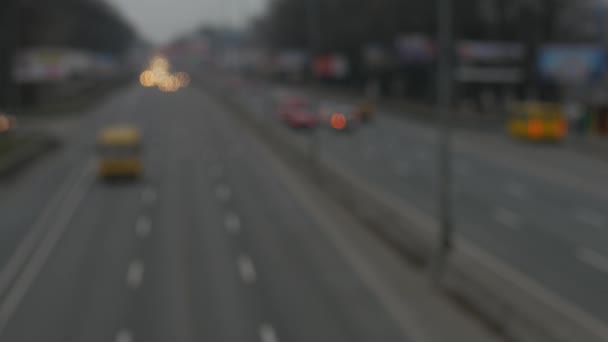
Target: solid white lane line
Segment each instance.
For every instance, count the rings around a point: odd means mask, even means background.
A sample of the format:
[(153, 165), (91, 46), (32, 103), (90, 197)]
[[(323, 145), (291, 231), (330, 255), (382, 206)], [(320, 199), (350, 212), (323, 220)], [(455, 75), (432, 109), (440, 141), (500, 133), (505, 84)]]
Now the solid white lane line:
[[(38, 218), (26, 236), (17, 248), (4, 267), (0, 272), (0, 295), (4, 294), (8, 289), (10, 282), (14, 280), (19, 270), (26, 262), (28, 257), (32, 252), (39, 240), (46, 230), (46, 228), (58, 209), (56, 205), (64, 202), (64, 199), (68, 198), (75, 188), (82, 180), (86, 172), (87, 168), (85, 167), (84, 171), (76, 169), (67, 177), (67, 181), (62, 185), (59, 191), (50, 199), (49, 204)], [(77, 171), (81, 171), (80, 175)]]
[(229, 233), (234, 234), (238, 234), (240, 231), (241, 225), (239, 216), (233, 213), (228, 213), (230, 214), (227, 214), (224, 221), (225, 227)]
[(142, 193), (142, 202), (147, 205), (153, 204), (156, 200), (157, 199), (157, 195), (155, 190), (151, 188), (146, 188)]
[(141, 261), (137, 260), (132, 262), (131, 262), (129, 266), (127, 271), (126, 282), (128, 287), (133, 290), (138, 288), (141, 284), (143, 279), (144, 273), (144, 265)]
[(85, 185), (90, 184), (88, 176), (92, 175), (93, 162), (90, 162), (84, 169), (82, 174), (74, 184), (74, 185), (57, 213), (56, 220), (49, 229), (47, 234), (33, 253), (29, 260), (24, 267), (22, 273), (18, 276), (13, 285), (5, 296), (5, 300), (0, 305), (0, 335), (1, 337), (8, 322), (17, 309), (23, 298), (44, 266), (48, 258), (66, 230), (79, 205), (85, 197), (88, 187)]
[(217, 199), (221, 202), (226, 202), (230, 200), (232, 196), (232, 194), (231, 190), (228, 186), (224, 184), (221, 184), (216, 187), (216, 195)]
[(132, 342), (133, 340), (133, 336), (131, 332), (128, 330), (124, 329), (120, 331), (119, 331), (116, 336), (115, 342)]
[(505, 188), (505, 192), (512, 197), (521, 198), (526, 196), (527, 192), (526, 186), (519, 182), (515, 181), (510, 181), (506, 183)]
[(575, 217), (579, 222), (598, 228), (607, 228), (608, 224), (606, 217), (599, 213), (588, 209), (580, 209), (575, 212)]
[(586, 248), (580, 248), (577, 252), (577, 258), (581, 261), (590, 266), (604, 273), (608, 273), (608, 257), (602, 255), (596, 252)]
[(519, 215), (515, 213), (508, 209), (502, 207), (494, 208), (493, 214), (492, 214), (495, 221), (509, 228), (516, 229), (521, 228), (521, 219)]
[(254, 265), (252, 260), (249, 256), (243, 255), (238, 258), (237, 263), (238, 270), (241, 277), (243, 281), (247, 284), (251, 284), (255, 282), (257, 278), (257, 276)]
[(275, 330), (270, 324), (263, 324), (262, 326), (261, 324), (259, 331), (260, 337), (260, 341), (263, 342), (279, 342), (279, 340)]
[(151, 222), (149, 218), (145, 216), (140, 216), (137, 220), (135, 225), (135, 229), (137, 237), (141, 238), (145, 238), (150, 234), (151, 230)]

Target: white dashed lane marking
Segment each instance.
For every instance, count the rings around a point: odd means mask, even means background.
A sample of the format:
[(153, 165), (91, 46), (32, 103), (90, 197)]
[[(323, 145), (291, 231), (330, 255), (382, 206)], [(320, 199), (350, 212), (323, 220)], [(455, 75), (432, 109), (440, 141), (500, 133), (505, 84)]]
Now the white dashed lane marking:
[(130, 289), (138, 289), (141, 284), (143, 280), (144, 272), (144, 264), (140, 261), (137, 260), (132, 262), (129, 266), (127, 273), (126, 281), (127, 285)]
[(216, 187), (216, 196), (218, 200), (222, 202), (226, 202), (230, 200), (232, 196), (232, 194), (231, 190), (228, 186), (224, 184), (221, 184)]
[(241, 226), (241, 222), (239, 216), (233, 213), (228, 213), (230, 214), (227, 214), (224, 220), (225, 227), (229, 233), (234, 234), (238, 234), (240, 231)]
[(575, 218), (580, 222), (587, 225), (592, 226), (596, 228), (607, 228), (608, 224), (606, 217), (599, 213), (591, 210), (585, 209), (578, 209), (575, 214)]
[(239, 273), (243, 281), (247, 284), (253, 284), (256, 280), (257, 276), (253, 262), (250, 257), (245, 255), (241, 255), (237, 261), (237, 265)]
[(512, 229), (516, 229), (521, 228), (521, 219), (519, 215), (508, 209), (502, 207), (494, 208), (493, 216), (494, 220), (495, 220), (502, 225)]
[(608, 257), (602, 255), (596, 252), (586, 248), (580, 248), (577, 252), (577, 256), (579, 260), (588, 265), (604, 273), (608, 273)]
[(133, 341), (133, 337), (130, 331), (126, 330), (122, 330), (117, 333), (115, 341), (118, 342), (131, 342)]
[(151, 223), (149, 218), (144, 216), (140, 216), (137, 220), (135, 225), (135, 229), (136, 235), (140, 238), (144, 238), (148, 236), (150, 234), (151, 230)]
[(271, 325), (267, 324), (262, 324), (259, 331), (260, 335), (260, 341), (263, 342), (279, 342), (279, 340), (275, 330)]

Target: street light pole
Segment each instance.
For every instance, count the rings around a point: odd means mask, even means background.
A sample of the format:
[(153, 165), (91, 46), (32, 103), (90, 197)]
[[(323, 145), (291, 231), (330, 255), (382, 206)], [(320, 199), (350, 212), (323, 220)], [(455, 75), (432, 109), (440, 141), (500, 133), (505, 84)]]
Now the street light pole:
[(438, 245), (432, 263), (432, 270), (433, 278), (437, 280), (443, 271), (453, 244), (453, 227), (451, 194), (452, 182), (452, 164), (451, 145), (452, 135), (450, 110), (453, 89), (452, 64), (453, 43), (452, 34), (452, 0), (438, 0), (438, 38), (439, 46), (437, 88), (437, 110), (439, 126), (439, 146), (438, 150), (439, 168), (438, 178), (439, 190), (439, 219), (440, 225)]
[(21, 48), (23, 38), (22, 13), (24, 4), (22, 0), (14, 1), (5, 6), (6, 11), (0, 18), (3, 22), (3, 28), (4, 32), (0, 33), (0, 42), (5, 50), (0, 53), (0, 58), (3, 70), (0, 73), (0, 98), (6, 99), (6, 104), (12, 107), (16, 114), (20, 111), (22, 102), (20, 85), (15, 78), (15, 65), (17, 54)]
[[(22, 86), (19, 82), (21, 80), (16, 79), (14, 75), (17, 61), (18, 58), (23, 58), (19, 55), (23, 52), (24, 44), (24, 38), (25, 34), (24, 29), (24, 23), (25, 17), (23, 13), (25, 6), (30, 4), (19, 1), (17, 3), (15, 19), (16, 17), (16, 32), (15, 34), (16, 38), (15, 49), (11, 57), (11, 62), (12, 68), (11, 75), (15, 84), (15, 91), (14, 91), (16, 111), (19, 112), (22, 110), (24, 105), (24, 99)], [(19, 114), (21, 113), (14, 113)]]
[[(314, 86), (319, 85), (319, 81), (316, 74), (315, 76), (314, 64), (315, 58), (321, 50), (321, 27), (320, 12), (321, 0), (307, 0), (307, 9), (309, 44), (310, 56), (313, 69), (313, 93), (314, 91)], [(310, 157), (312, 165), (316, 174), (318, 175), (321, 152), (320, 131), (317, 127), (310, 135)], [(318, 112), (320, 110), (319, 106), (315, 106)]]

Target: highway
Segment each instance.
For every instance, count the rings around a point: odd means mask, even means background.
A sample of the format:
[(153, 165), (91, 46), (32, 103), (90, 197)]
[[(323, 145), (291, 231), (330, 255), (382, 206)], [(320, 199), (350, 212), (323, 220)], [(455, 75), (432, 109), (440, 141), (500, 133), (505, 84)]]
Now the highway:
[[(455, 130), (452, 176), (454, 180), (453, 209), (456, 233), (502, 260), (546, 289), (604, 322), (608, 322), (608, 300), (605, 295), (608, 286), (608, 161), (586, 156), (571, 150), (565, 145), (534, 144), (512, 140), (501, 133), (473, 130)], [(419, 209), (430, 217), (437, 216), (437, 133), (432, 126), (411, 120), (399, 113), (382, 111), (374, 122), (350, 133), (335, 133), (323, 128), (317, 135), (321, 146), (321, 158), (334, 161), (359, 178)], [(353, 99), (338, 99), (329, 95), (312, 94), (306, 90), (281, 86), (267, 82), (251, 81), (243, 84), (238, 97), (233, 96), (259, 120), (287, 131), (304, 147), (310, 144), (312, 134), (292, 131), (277, 119), (272, 95), (285, 90), (306, 94), (317, 102), (347, 102)]]
[[(114, 92), (80, 120), (61, 129), (65, 147), (39, 161), (18, 176), (0, 181), (0, 340), (14, 342), (114, 341), (118, 342), (252, 341), (270, 342), (289, 341), (410, 341), (400, 325), (321, 231), (313, 213), (303, 207), (277, 178), (258, 142), (232, 120), (229, 113), (198, 89), (189, 88), (170, 95), (132, 85)], [(137, 182), (118, 181), (107, 183), (99, 180), (95, 171), (95, 141), (97, 130), (108, 125), (125, 122), (137, 124), (144, 132), (145, 177)]]

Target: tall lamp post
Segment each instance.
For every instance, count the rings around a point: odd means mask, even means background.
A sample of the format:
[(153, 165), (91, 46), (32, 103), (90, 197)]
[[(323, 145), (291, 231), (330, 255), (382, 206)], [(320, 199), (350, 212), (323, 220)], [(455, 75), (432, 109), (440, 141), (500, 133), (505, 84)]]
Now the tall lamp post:
[[(313, 79), (314, 85), (317, 85), (319, 82), (315, 73), (314, 66), (315, 58), (321, 50), (321, 8), (320, 8), (322, 0), (307, 0), (308, 35), (310, 56), (313, 69)], [(318, 175), (321, 153), (320, 130), (316, 129), (310, 136), (310, 159), (316, 175)]]
[(22, 0), (13, 0), (4, 6), (2, 15), (0, 15), (0, 19), (2, 22), (2, 32), (0, 32), (0, 43), (3, 50), (0, 57), (2, 65), (1, 77), (3, 78), (0, 85), (1, 97), (6, 100), (6, 104), (14, 107), (14, 110), (18, 110), (21, 104), (21, 91), (17, 82), (14, 77), (15, 58), (22, 44), (23, 37), (22, 8), (24, 4)]
[(437, 85), (437, 110), (439, 126), (439, 145), (438, 149), (439, 169), (438, 178), (439, 190), (439, 239), (432, 264), (432, 277), (437, 280), (441, 275), (445, 267), (448, 257), (453, 245), (453, 227), (451, 191), (452, 185), (452, 162), (451, 147), (452, 133), (450, 112), (453, 88), (453, 70), (452, 66), (453, 40), (452, 34), (453, 18), (452, 8), (453, 0), (438, 0), (438, 33), (439, 51)]

